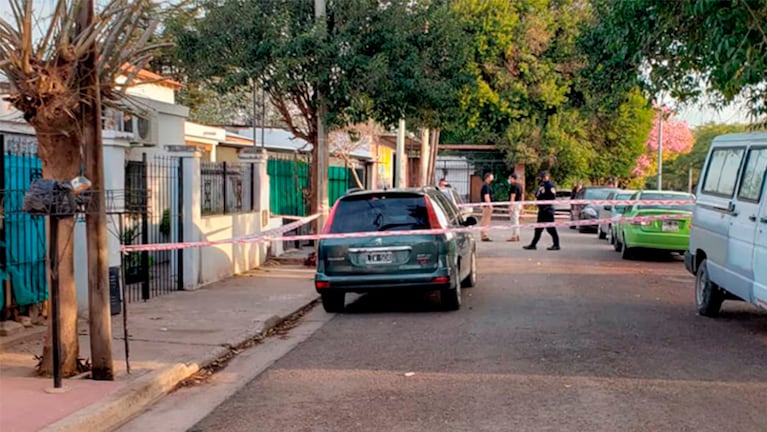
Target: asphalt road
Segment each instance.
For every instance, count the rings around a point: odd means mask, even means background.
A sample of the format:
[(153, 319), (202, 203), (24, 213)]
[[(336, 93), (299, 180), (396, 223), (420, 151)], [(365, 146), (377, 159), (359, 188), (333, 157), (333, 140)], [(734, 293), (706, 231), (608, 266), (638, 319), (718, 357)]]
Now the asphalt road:
[(521, 251), (521, 244), (498, 242), (480, 244), (479, 286), (465, 292), (464, 308), (456, 312), (440, 312), (435, 298), (363, 296), (347, 307), (347, 313), (338, 315), (200, 422), (191, 431), (686, 431), (767, 431), (767, 314), (740, 303), (726, 302), (723, 317), (715, 320), (696, 316), (693, 304), (692, 277), (686, 274), (681, 258), (648, 255), (636, 261), (624, 261), (597, 237), (565, 229), (560, 252), (545, 251), (550, 241), (545, 233), (538, 251)]

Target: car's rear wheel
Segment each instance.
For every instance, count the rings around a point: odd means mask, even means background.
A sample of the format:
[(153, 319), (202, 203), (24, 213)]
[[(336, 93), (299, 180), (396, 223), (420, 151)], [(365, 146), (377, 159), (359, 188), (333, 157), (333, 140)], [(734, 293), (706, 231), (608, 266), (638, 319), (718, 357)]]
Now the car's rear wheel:
[(709, 278), (707, 267), (707, 260), (704, 259), (700, 264), (696, 276), (696, 303), (698, 314), (709, 317), (716, 317), (720, 313), (722, 304), (725, 298), (725, 293), (714, 283)]
[[(441, 303), (444, 309), (453, 311), (460, 309), (462, 301), (461, 288), (461, 284), (456, 281), (452, 283), (453, 287), (445, 288), (440, 291), (440, 297)], [(460, 276), (460, 271), (456, 273)]]
[(471, 257), (470, 272), (468, 276), (463, 280), (461, 284), (463, 288), (471, 288), (476, 286), (477, 280), (477, 274), (476, 267), (477, 269), (476, 258), (476, 252), (472, 252)]
[(322, 304), (324, 309), (327, 313), (338, 313), (343, 312), (345, 304), (345, 292), (322, 292), (321, 295)]
[(616, 236), (614, 240), (613, 246), (615, 251), (618, 252), (622, 252), (623, 248), (623, 245), (619, 238)]

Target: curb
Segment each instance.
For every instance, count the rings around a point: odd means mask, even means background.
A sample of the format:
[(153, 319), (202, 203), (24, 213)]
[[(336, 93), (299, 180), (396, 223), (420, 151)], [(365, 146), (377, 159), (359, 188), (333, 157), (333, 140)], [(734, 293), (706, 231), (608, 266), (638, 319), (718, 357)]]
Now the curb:
[(178, 363), (147, 373), (106, 398), (42, 429), (43, 432), (67, 432), (96, 431), (108, 432), (115, 430), (144, 411), (176, 388), (178, 384), (230, 353), (230, 348), (246, 342), (251, 338), (276, 326), (289, 317), (315, 302), (317, 298), (313, 298), (284, 316), (274, 315), (266, 320), (258, 327), (240, 334), (208, 352), (200, 358), (186, 363)]

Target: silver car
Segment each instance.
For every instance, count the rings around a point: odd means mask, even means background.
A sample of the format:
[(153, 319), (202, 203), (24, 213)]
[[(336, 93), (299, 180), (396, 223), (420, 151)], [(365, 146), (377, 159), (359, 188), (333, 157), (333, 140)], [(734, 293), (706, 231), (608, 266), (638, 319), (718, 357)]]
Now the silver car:
[[(612, 231), (612, 220), (615, 216), (620, 214), (622, 210), (625, 206), (618, 205), (618, 206), (608, 204), (599, 207), (599, 212), (598, 219), (603, 220), (607, 219), (611, 221), (600, 222), (597, 229), (598, 237), (600, 239), (608, 239), (608, 235), (611, 240), (615, 237), (611, 235)], [(605, 199), (609, 201), (616, 200), (628, 200), (637, 191), (629, 190), (619, 190), (611, 192)]]

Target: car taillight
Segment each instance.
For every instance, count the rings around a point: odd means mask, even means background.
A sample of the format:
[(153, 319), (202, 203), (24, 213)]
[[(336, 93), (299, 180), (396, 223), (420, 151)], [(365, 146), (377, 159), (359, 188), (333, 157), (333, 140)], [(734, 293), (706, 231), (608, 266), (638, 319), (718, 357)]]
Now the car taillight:
[(431, 229), (439, 229), (443, 228), (440, 223), (437, 216), (436, 212), (434, 209), (433, 205), (428, 197), (424, 197), (425, 202), (425, 206), (429, 223)]
[(441, 277), (434, 277), (432, 280), (433, 283), (449, 283), (450, 280), (449, 277), (443, 276)]
[(330, 282), (322, 281), (315, 281), (315, 285), (317, 289), (330, 288)]
[(332, 208), (327, 220), (326, 221), (322, 231), (322, 234), (329, 234), (331, 230), (331, 228), (340, 200), (336, 202)]

